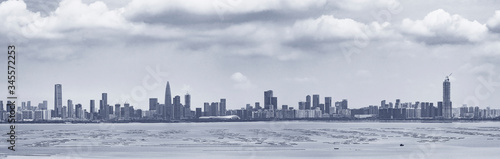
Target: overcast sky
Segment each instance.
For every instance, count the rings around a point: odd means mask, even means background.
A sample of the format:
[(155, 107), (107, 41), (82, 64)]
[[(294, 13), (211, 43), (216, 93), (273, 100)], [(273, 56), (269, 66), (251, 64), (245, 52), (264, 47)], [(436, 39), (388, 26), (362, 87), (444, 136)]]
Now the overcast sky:
[[(374, 105), (379, 105), (381, 100), (409, 102), (422, 101), (433, 102), (442, 101), (442, 82), (451, 72), (451, 98), (455, 108), (465, 104), (484, 107), (500, 108), (500, 2), (493, 0), (474, 1), (468, 0), (416, 1), (378, 0), (341, 0), (329, 1), (289, 0), (285, 1), (269, 0), (198, 0), (107, 0), (17, 1), (11, 0), (0, 3), (0, 45), (7, 51), (7, 46), (13, 44), (17, 46), (18, 92), (19, 99), (23, 101), (31, 100), (34, 105), (48, 99), (49, 108), (54, 109), (54, 84), (62, 84), (64, 106), (68, 98), (88, 109), (90, 99), (100, 100), (102, 92), (108, 93), (109, 104), (129, 102), (136, 108), (148, 109), (148, 98), (155, 97), (163, 103), (166, 81), (170, 82), (173, 95), (181, 95), (182, 102), (187, 91), (192, 97), (192, 107), (202, 107), (204, 102), (214, 102), (226, 97), (228, 109), (239, 109), (248, 103), (263, 102), (264, 90), (273, 90), (279, 105), (285, 104), (297, 108), (298, 101), (304, 101), (306, 95), (320, 94), (322, 104), (325, 96), (331, 96), (335, 102), (347, 98), (351, 109)], [(6, 69), (0, 69), (1, 83), (7, 85)], [(7, 66), (6, 53), (1, 57), (0, 65)], [(0, 91), (0, 97), (7, 97), (7, 90)]]

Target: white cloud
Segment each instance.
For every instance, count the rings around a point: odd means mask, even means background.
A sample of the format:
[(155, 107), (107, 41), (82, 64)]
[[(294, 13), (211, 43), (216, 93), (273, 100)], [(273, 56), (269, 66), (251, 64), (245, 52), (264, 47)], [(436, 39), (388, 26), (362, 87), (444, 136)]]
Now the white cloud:
[(499, 32), (500, 34), (500, 10), (499, 10), (495, 11), (495, 12), (494, 16), (489, 19), (487, 23), (487, 27), (490, 28), (488, 29), (494, 32)]
[(230, 78), (235, 82), (234, 87), (234, 88), (241, 89), (249, 89), (254, 88), (254, 86), (251, 82), (246, 76), (239, 72), (235, 72), (237, 73), (233, 73)]
[(429, 13), (425, 16), (423, 20), (417, 20), (405, 19), (403, 20), (400, 28), (402, 32), (414, 37), (418, 40), (431, 44), (452, 43), (474, 42), (478, 42), (484, 40), (487, 35), (487, 30), (486, 26), (474, 20), (474, 21), (469, 20), (457, 14), (451, 15), (447, 12), (441, 9), (439, 9)]

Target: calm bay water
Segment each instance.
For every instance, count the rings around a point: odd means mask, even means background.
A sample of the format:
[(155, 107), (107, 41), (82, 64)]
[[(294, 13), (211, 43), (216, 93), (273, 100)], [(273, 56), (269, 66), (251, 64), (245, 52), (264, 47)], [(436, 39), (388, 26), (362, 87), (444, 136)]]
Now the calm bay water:
[(288, 121), (286, 122), (239, 122), (217, 123), (135, 123), (113, 124), (18, 124), (16, 129), (17, 139), (15, 153), (7, 149), (6, 134), (8, 125), (0, 125), (3, 134), (0, 143), (0, 158), (140, 158), (240, 158), (244, 159), (267, 158), (400, 158), (408, 159), (419, 158), (497, 158), (500, 154), (500, 122), (452, 123), (394, 123), (372, 122), (322, 122)]

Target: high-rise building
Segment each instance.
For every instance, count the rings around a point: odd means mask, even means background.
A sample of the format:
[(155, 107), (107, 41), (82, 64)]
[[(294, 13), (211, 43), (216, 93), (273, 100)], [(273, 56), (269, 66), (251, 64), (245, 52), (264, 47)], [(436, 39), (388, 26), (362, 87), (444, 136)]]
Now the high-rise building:
[(203, 116), (211, 116), (210, 110), (211, 111), (210, 103), (206, 102), (204, 104), (204, 111)]
[(438, 102), (438, 107), (436, 116), (438, 116), (442, 117), (443, 115), (443, 102), (439, 101), (441, 102)]
[(191, 104), (191, 98), (190, 94), (187, 93), (185, 96), (185, 100), (184, 105), (186, 108), (190, 108)]
[(124, 112), (124, 116), (123, 116), (125, 120), (129, 120), (130, 118), (130, 113), (131, 115), (130, 111), (130, 107), (129, 103), (124, 103), (124, 110), (123, 108)]
[(101, 109), (102, 114), (102, 118), (105, 120), (109, 120), (109, 108), (107, 100), (107, 93), (102, 93), (102, 108), (104, 109)]
[(302, 101), (298, 103), (299, 107), (298, 105), (299, 109), (300, 110), (304, 110), (305, 109), (305, 105), (307, 105), (304, 103), (307, 103)]
[(67, 117), (67, 107), (65, 106), (63, 106), (61, 110), (61, 117), (62, 119), (66, 119)]
[(47, 100), (44, 100), (43, 103), (43, 107), (39, 109), (43, 110), (47, 110), (48, 106), (48, 104)]
[(342, 101), (342, 105), (341, 106), (343, 110), (347, 110), (348, 108), (348, 103), (347, 99), (343, 99)]
[(381, 103), (380, 108), (383, 109), (387, 109), (388, 107), (386, 105), (386, 100), (382, 100)]
[(264, 109), (271, 109), (273, 108), (272, 103), (273, 91), (271, 90), (267, 90), (269, 91), (265, 91), (264, 94)]
[(306, 96), (305, 109), (307, 110), (311, 109), (311, 96), (309, 95)]
[(115, 104), (115, 110), (114, 108), (115, 112), (114, 110), (115, 118), (116, 119), (120, 119), (121, 115), (121, 110), (120, 106), (122, 105), (119, 104)]
[(396, 99), (395, 108), (398, 109), (400, 108), (400, 99)]
[(196, 114), (195, 112), (196, 118), (202, 117), (200, 116), (203, 116), (202, 109), (200, 108), (196, 108), (196, 112), (195, 110)]
[(95, 100), (90, 100), (90, 113), (95, 113)]
[(167, 120), (168, 119), (173, 119), (173, 115), (172, 114), (173, 110), (172, 103), (172, 99), (170, 87), (168, 80), (167, 82), (165, 96), (165, 108), (162, 113), (163, 117), (163, 119)]
[(211, 111), (210, 109), (211, 115), (209, 116), (219, 116), (219, 103), (215, 102), (212, 102), (211, 105)]
[(447, 76), (443, 83), (443, 117), (447, 119), (451, 119), (452, 117), (452, 110), (451, 93), (451, 89), (450, 91), (451, 84), (449, 80), (449, 77)]
[(259, 102), (255, 102), (255, 109), (260, 110), (258, 109), (262, 109), (262, 107), (261, 107)]
[(272, 97), (272, 99), (271, 103), (273, 107), (272, 108), (273, 110), (277, 110), (278, 101), (277, 97)]
[(332, 97), (325, 97), (325, 112), (324, 113), (330, 114), (330, 108), (332, 105)]
[(62, 117), (62, 85), (60, 84), (56, 84), (55, 87), (55, 92), (54, 105), (54, 109), (56, 114), (54, 116), (58, 117)]
[(226, 114), (226, 99), (222, 98), (221, 100), (220, 98), (220, 104), (219, 105), (220, 109), (220, 113), (218, 113), (222, 116), (225, 116)]
[(68, 109), (68, 118), (72, 118), (76, 117), (73, 115), (75, 114), (74, 107), (72, 102), (73, 101), (68, 99), (67, 103)]
[[(3, 101), (1, 99), (0, 102), (0, 113), (4, 111)], [(0, 118), (0, 120), (1, 120), (1, 119)]]
[(158, 99), (156, 98), (149, 98), (149, 111), (156, 110), (157, 110), (158, 103)]
[(313, 94), (313, 102), (312, 109), (317, 109), (315, 108), (319, 107), (320, 102), (320, 98), (319, 94)]
[(82, 105), (80, 104), (76, 104), (75, 107), (75, 118), (79, 119), (83, 119), (83, 114)]
[(182, 109), (182, 106), (180, 102), (180, 95), (179, 97), (178, 95), (174, 97), (173, 101), (173, 105), (174, 109), (172, 114), (170, 115), (173, 115), (173, 119), (178, 120), (180, 120), (182, 115), (181, 116), (182, 112), (181, 113)]

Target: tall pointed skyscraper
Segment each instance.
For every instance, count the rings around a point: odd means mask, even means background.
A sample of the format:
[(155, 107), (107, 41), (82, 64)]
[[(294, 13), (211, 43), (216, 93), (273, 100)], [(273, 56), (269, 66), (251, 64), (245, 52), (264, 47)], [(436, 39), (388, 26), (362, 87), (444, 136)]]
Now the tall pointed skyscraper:
[(452, 117), (452, 110), (451, 93), (451, 88), (450, 90), (451, 85), (449, 80), (449, 76), (448, 75), (443, 83), (443, 109), (442, 114), (443, 112), (443, 117), (447, 119), (451, 119)]
[(171, 100), (172, 100), (171, 92), (169, 82), (167, 81), (165, 96), (165, 109), (163, 109), (163, 114), (162, 112), (163, 118), (164, 119), (171, 119), (173, 116), (173, 109)]

